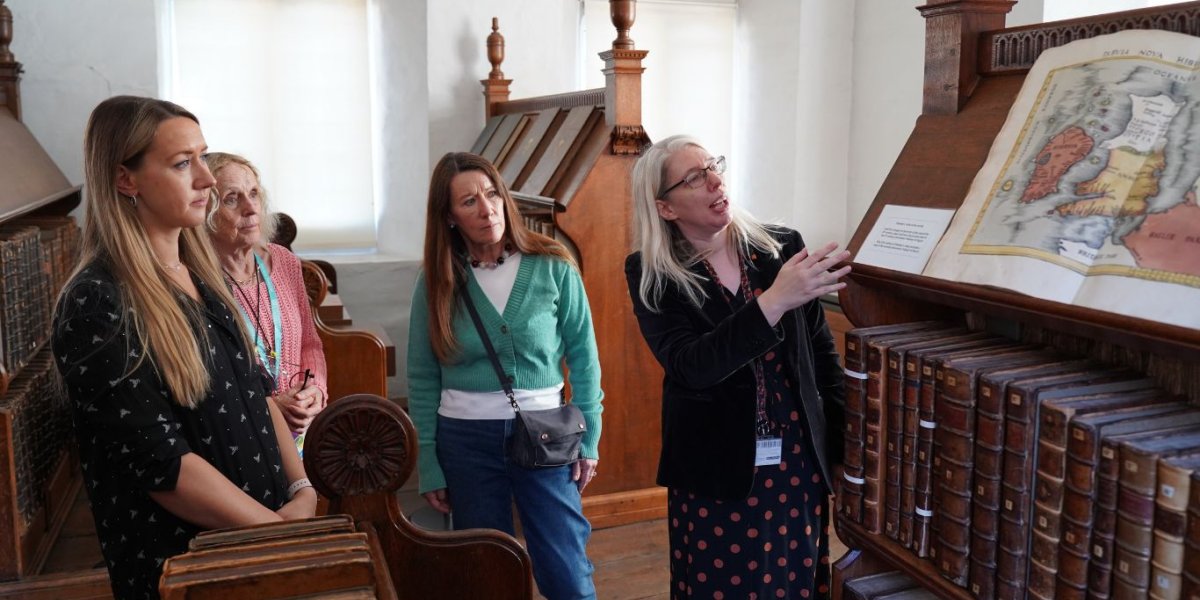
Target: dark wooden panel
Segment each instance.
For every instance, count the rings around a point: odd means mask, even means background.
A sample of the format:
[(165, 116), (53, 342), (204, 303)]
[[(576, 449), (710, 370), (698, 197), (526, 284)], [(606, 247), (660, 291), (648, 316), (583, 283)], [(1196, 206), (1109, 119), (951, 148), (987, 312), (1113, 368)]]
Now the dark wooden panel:
[(505, 156), (515, 141), (514, 136), (523, 122), (528, 118), (522, 114), (510, 114), (503, 117), (494, 134), (480, 154), (495, 165), (500, 166)]
[(477, 138), (470, 151), (476, 154), (480, 154), (488, 144), (503, 119), (499, 114), (488, 119), (483, 129)]
[(530, 123), (525, 129), (515, 147), (504, 164), (501, 174), (504, 180), (514, 186), (520, 183), (527, 166), (531, 166), (531, 160), (539, 149), (544, 148), (549, 141), (544, 139), (561, 110), (557, 108), (549, 108), (539, 112), (530, 118)]
[[(537, 195), (549, 195), (548, 191), (568, 156), (576, 149), (578, 139), (594, 113), (600, 112), (593, 106), (579, 106), (571, 109), (552, 139), (532, 173), (519, 190), (520, 191)], [(561, 202), (567, 199), (558, 198)]]

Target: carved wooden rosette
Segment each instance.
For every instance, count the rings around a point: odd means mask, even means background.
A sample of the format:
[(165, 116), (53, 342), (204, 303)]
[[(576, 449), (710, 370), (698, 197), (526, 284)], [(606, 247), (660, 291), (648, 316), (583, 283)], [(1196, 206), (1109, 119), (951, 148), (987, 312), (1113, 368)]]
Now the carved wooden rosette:
[(373, 494), (394, 492), (406, 482), (415, 467), (416, 443), (415, 428), (407, 415), (392, 402), (371, 394), (356, 394), (341, 399), (329, 405), (313, 423), (308, 433), (305, 445), (304, 462), (307, 475), (319, 493), (325, 497), (365, 496)]

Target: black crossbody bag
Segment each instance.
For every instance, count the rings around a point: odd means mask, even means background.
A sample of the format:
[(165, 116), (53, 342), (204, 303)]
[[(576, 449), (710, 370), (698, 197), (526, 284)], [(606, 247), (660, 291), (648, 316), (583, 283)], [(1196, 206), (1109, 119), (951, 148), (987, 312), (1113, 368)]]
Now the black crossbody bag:
[(461, 294), (509, 402), (516, 415), (511, 436), (507, 447), (509, 460), (519, 466), (529, 469), (563, 466), (575, 462), (579, 457), (582, 438), (587, 429), (581, 410), (573, 405), (564, 403), (556, 408), (536, 411), (522, 410), (517, 403), (509, 378), (504, 372), (496, 352), (484, 327), (468, 291), (464, 287)]

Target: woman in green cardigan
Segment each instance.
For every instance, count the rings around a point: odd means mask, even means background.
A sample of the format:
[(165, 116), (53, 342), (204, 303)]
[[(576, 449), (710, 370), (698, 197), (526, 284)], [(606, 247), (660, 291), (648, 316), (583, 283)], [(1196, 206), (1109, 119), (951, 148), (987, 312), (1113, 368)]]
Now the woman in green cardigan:
[[(553, 239), (527, 230), (499, 173), (486, 159), (470, 153), (449, 153), (438, 162), (432, 174), (428, 200), (423, 269), (412, 298), (408, 355), (410, 413), (418, 430), (420, 491), (435, 510), (453, 514), (456, 529), (485, 527), (514, 533), (511, 506), (516, 503), (540, 592), (551, 600), (595, 597), (591, 564), (584, 552), (591, 528), (582, 512), (580, 493), (596, 474), (601, 418), (600, 368), (589, 306), (579, 272), (567, 248)], [(522, 410), (550, 409), (560, 405), (564, 387), (563, 361), (569, 369), (573, 404), (583, 412), (587, 427), (579, 460), (568, 466), (526, 470), (507, 461), (505, 450), (515, 416), (473, 321), (461, 301), (460, 293), (470, 294)]]

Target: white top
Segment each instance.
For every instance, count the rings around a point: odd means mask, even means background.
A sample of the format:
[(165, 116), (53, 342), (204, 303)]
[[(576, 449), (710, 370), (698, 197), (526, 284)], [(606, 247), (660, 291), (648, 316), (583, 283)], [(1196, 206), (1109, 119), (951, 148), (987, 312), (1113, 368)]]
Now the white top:
[[(438, 414), (450, 418), (474, 420), (489, 419), (510, 419), (516, 416), (503, 391), (479, 392), (443, 388)], [(516, 279), (522, 254), (514, 253), (505, 259), (504, 263), (493, 268), (473, 267), (472, 271), (477, 283), (497, 312), (503, 314)], [(514, 389), (514, 396), (522, 410), (536, 410), (553, 409), (561, 404), (563, 384), (535, 390)]]
[(503, 263), (493, 268), (472, 267), (473, 274), (479, 286), (498, 313), (503, 314), (516, 279), (522, 256), (519, 252), (515, 252), (507, 257)]

